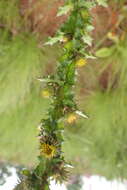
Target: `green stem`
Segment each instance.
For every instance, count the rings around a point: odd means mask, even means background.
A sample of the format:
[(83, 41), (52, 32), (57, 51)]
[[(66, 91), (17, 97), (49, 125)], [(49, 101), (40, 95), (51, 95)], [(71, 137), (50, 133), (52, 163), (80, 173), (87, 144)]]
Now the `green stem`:
[[(47, 86), (53, 89), (53, 102), (49, 110), (47, 119), (43, 119), (41, 123), (41, 129), (39, 134), (40, 142), (40, 146), (42, 149), (40, 153), (39, 160), (40, 161), (38, 165), (31, 173), (27, 178), (26, 182), (31, 189), (38, 190), (49, 190), (49, 178), (55, 176), (56, 181), (62, 182), (66, 179), (68, 174), (66, 165), (67, 165), (62, 152), (63, 135), (63, 127), (61, 128), (59, 124), (61, 119), (69, 114), (74, 112), (77, 108), (74, 98), (73, 91), (73, 87), (75, 84), (75, 79), (76, 61), (81, 51), (85, 51), (85, 45), (82, 39), (83, 32), (85, 36), (84, 26), (90, 23), (90, 18), (85, 19), (85, 24), (84, 19), (80, 13), (80, 10), (88, 11), (88, 7), (83, 5), (85, 5), (85, 1), (82, 5), (81, 0), (71, 0), (67, 2), (73, 4), (73, 9), (70, 14), (69, 17), (61, 29), (62, 33), (69, 38), (69, 41), (63, 45), (63, 54), (60, 59), (60, 63), (57, 69), (56, 74), (47, 80)], [(45, 156), (52, 156), (49, 158), (45, 158)], [(58, 80), (58, 83), (54, 82)]]

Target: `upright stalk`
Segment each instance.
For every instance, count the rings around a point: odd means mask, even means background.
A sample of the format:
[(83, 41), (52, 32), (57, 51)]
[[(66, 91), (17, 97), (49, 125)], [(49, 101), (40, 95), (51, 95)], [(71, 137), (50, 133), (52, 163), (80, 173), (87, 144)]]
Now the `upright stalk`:
[(50, 190), (49, 186), (51, 178), (61, 183), (67, 179), (68, 173), (68, 166), (64, 158), (64, 155), (62, 151), (63, 135), (63, 129), (64, 131), (63, 123), (67, 123), (68, 126), (72, 123), (80, 116), (86, 118), (88, 117), (79, 111), (75, 102), (73, 89), (74, 91), (75, 80), (77, 68), (83, 66), (87, 63), (87, 59), (92, 57), (91, 53), (89, 52), (88, 47), (92, 45), (92, 40), (89, 34), (93, 28), (91, 25), (91, 17), (88, 10), (97, 4), (93, 1), (85, 0), (65, 0), (65, 7), (61, 8), (61, 12), (68, 13), (68, 18), (54, 38), (50, 38), (48, 44), (53, 44), (53, 41), (59, 41), (63, 48), (63, 52), (59, 60), (59, 61), (56, 73), (39, 80), (45, 84), (44, 93), (45, 96), (48, 96), (53, 100), (50, 107), (46, 118), (42, 120), (39, 126), (39, 135), (38, 135), (40, 143), (40, 155), (38, 156), (39, 162), (37, 166), (33, 171), (23, 170), (24, 177), (23, 182), (28, 189), (33, 190)]

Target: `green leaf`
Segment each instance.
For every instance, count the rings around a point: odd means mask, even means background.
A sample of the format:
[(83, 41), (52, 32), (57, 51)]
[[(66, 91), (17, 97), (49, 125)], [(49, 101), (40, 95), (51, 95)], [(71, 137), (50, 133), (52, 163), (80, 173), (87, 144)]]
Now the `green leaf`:
[(97, 0), (98, 5), (106, 7), (108, 6), (107, 1), (108, 0)]
[(64, 35), (60, 35), (60, 36), (53, 37), (49, 37), (47, 43), (46, 41), (45, 45), (51, 45), (51, 46), (58, 42), (62, 40), (63, 36)]
[(44, 190), (50, 190), (49, 186), (50, 185), (46, 184)]
[(89, 32), (93, 31), (94, 30), (94, 26), (93, 26), (89, 24), (87, 25), (86, 26), (86, 31)]
[(103, 48), (102, 48), (96, 51), (95, 55), (98, 57), (103, 58), (108, 57), (112, 55), (114, 50), (114, 47), (109, 48), (105, 47)]
[(57, 16), (61, 16), (66, 14), (73, 9), (73, 7), (70, 3), (70, 5), (67, 5), (60, 7), (58, 12)]
[(90, 54), (85, 54), (85, 57), (88, 59), (96, 59), (96, 57), (94, 55)]
[(21, 173), (26, 176), (30, 176), (30, 171), (28, 169), (24, 168)]
[(72, 84), (72, 86), (74, 82), (75, 70), (75, 65), (76, 64), (72, 63), (68, 66), (67, 71), (66, 77), (66, 81), (68, 84)]
[(85, 43), (90, 46), (92, 45), (92, 40), (93, 40), (90, 35), (84, 35), (82, 39), (83, 39), (84, 43)]
[(81, 7), (84, 8), (82, 7), (90, 9), (95, 6), (95, 2), (86, 1), (80, 0), (79, 3), (79, 7)]

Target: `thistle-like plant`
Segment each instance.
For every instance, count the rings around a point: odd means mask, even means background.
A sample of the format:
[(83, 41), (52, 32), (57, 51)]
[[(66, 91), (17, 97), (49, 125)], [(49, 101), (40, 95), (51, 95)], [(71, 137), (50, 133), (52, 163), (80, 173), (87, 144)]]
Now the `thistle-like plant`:
[[(44, 90), (42, 94), (51, 99), (51, 105), (48, 111), (47, 117), (41, 120), (39, 127), (39, 133), (38, 137), (40, 142), (39, 150), (40, 148), (40, 154), (38, 157), (39, 163), (36, 168), (31, 171), (27, 170), (23, 170), (24, 177), (21, 183), (24, 184), (24, 188), (28, 188), (30, 190), (46, 190), (50, 189), (50, 180), (53, 179), (61, 183), (68, 178), (68, 165), (64, 158), (64, 155), (62, 151), (62, 145), (64, 141), (63, 136), (64, 126), (63, 124), (66, 119), (67, 126), (76, 121), (78, 115), (79, 116), (87, 119), (87, 116), (79, 110), (77, 105), (75, 101), (74, 93), (74, 89), (76, 78), (76, 74), (79, 68), (85, 66), (88, 58), (93, 58), (94, 56), (89, 52), (89, 48), (92, 44), (92, 39), (90, 36), (90, 32), (94, 29), (91, 25), (91, 16), (89, 11), (92, 7), (96, 5), (96, 1), (71, 0), (65, 1), (65, 6), (60, 8), (58, 15), (69, 14), (68, 18), (61, 28), (57, 33), (55, 37), (49, 39), (45, 45), (52, 45), (58, 41), (63, 49), (63, 52), (58, 62), (58, 66), (55, 74), (37, 79), (44, 84)], [(19, 187), (17, 185), (16, 189)]]

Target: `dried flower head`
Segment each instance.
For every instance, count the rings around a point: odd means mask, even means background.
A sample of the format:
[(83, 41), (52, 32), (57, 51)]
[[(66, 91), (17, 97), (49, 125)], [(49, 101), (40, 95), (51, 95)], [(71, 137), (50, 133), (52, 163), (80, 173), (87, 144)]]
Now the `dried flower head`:
[(60, 163), (62, 164), (55, 165), (53, 168), (54, 175), (52, 176), (52, 180), (53, 179), (58, 183), (64, 183), (62, 182), (67, 180), (69, 176), (69, 173), (68, 168), (63, 164), (65, 163)]

